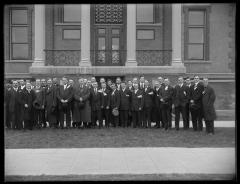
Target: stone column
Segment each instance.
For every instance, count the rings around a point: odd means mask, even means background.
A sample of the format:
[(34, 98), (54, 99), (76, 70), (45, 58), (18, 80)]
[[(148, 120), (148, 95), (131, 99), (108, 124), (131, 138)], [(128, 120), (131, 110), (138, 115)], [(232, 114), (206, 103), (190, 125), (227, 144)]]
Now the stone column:
[(44, 66), (45, 64), (45, 50), (44, 52), (45, 46), (45, 5), (44, 5), (38, 4), (40, 5), (34, 5), (34, 19), (35, 17), (34, 26), (34, 40), (34, 61), (32, 64), (32, 66)]
[(125, 65), (128, 66), (137, 66), (136, 57), (136, 4), (127, 4), (127, 60)]
[(172, 65), (176, 66), (183, 66), (181, 55), (181, 4), (172, 4)]
[(79, 66), (81, 66), (86, 67), (91, 66), (90, 55), (90, 4), (82, 4), (81, 7), (81, 60), (79, 64)]

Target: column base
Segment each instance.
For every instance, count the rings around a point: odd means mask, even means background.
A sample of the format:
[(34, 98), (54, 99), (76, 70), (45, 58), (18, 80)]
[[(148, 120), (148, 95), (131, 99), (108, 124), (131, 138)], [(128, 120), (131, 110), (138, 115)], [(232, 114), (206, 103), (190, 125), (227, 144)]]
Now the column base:
[(40, 67), (45, 65), (45, 61), (43, 60), (34, 60), (34, 62), (32, 64), (33, 67)]
[(185, 67), (182, 61), (180, 60), (172, 60), (172, 66), (181, 67)]
[(127, 60), (125, 64), (125, 66), (137, 66), (137, 61), (135, 60)]
[(79, 64), (80, 67), (90, 67), (91, 66), (91, 62), (88, 60), (81, 60)]

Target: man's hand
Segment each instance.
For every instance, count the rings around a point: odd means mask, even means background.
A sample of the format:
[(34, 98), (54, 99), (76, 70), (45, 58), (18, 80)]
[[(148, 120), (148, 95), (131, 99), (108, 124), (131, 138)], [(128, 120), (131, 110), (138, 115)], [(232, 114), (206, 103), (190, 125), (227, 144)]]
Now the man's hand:
[(64, 103), (66, 101), (62, 99), (61, 98), (61, 102)]
[(139, 110), (142, 110), (141, 106), (140, 108), (139, 106)]
[(67, 100), (63, 101), (66, 103), (69, 101)]
[(103, 110), (103, 105), (101, 107)]
[(83, 101), (82, 97), (80, 97), (80, 101)]
[(194, 100), (190, 100), (191, 103), (194, 103)]
[(42, 105), (42, 109), (44, 109), (44, 105)]
[(109, 106), (106, 106), (106, 109), (109, 109)]
[(160, 101), (163, 102), (164, 102), (163, 98), (161, 98)]
[(26, 107), (24, 108), (28, 108), (28, 104), (23, 105)]

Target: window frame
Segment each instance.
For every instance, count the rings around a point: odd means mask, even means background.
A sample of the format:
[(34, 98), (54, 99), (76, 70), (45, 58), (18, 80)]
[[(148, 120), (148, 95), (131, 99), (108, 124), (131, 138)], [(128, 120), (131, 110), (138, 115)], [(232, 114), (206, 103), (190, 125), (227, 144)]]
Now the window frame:
[[(208, 61), (209, 59), (209, 14), (211, 10), (210, 7), (210, 5), (198, 5), (192, 6), (186, 5), (183, 7), (184, 17), (184, 60), (189, 61), (196, 61), (194, 62), (203, 61)], [(202, 44), (203, 46), (203, 59), (199, 59), (189, 58), (188, 47), (188, 45), (192, 45), (196, 44), (199, 45), (202, 43), (189, 43), (189, 29), (191, 29), (192, 28), (203, 28), (203, 34), (204, 40)], [(189, 12), (191, 11), (203, 11), (204, 13), (204, 25), (200, 26), (201, 25), (189, 25)]]
[[(31, 12), (32, 12), (30, 8), (28, 7), (9, 7), (9, 56), (10, 60), (31, 60), (32, 58), (32, 21)], [(12, 32), (13, 28), (17, 28), (15, 27), (22, 27), (27, 28), (27, 42), (13, 42), (12, 36)], [(12, 24), (12, 11), (15, 10), (26, 10), (27, 12), (27, 23), (25, 24)], [(28, 46), (28, 55), (26, 58), (22, 57), (14, 57), (13, 54), (13, 45), (16, 44), (27, 44)]]
[[(136, 31), (136, 40), (155, 40), (155, 29), (142, 29), (138, 28)], [(148, 39), (138, 38), (138, 31), (153, 31), (153, 38), (152, 39)]]

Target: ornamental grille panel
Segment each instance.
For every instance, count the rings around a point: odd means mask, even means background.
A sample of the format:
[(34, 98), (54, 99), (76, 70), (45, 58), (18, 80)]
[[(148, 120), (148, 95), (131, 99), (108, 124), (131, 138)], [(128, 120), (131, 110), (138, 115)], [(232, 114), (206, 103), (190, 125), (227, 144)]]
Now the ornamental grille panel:
[(95, 23), (98, 24), (122, 24), (123, 22), (123, 5), (119, 4), (99, 4), (95, 5)]

